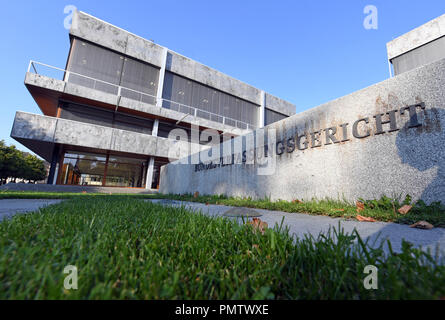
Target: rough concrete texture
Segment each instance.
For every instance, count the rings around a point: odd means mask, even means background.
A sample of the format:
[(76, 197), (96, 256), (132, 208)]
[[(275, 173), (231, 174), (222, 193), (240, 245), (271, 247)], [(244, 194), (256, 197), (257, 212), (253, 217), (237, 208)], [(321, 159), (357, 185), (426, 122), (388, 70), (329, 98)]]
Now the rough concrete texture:
[(151, 42), (143, 39), (131, 34), (128, 32), (87, 14), (79, 11), (76, 11), (73, 16), (70, 32), (71, 35), (96, 43), (121, 53), (129, 55), (160, 67), (161, 62), (160, 57), (160, 51), (161, 53), (163, 48)]
[(102, 91), (93, 89), (83, 86), (68, 82), (67, 81), (64, 91), (65, 94), (73, 95), (79, 97), (101, 102), (116, 106), (118, 102), (118, 95), (116, 94), (109, 93)]
[[(334, 218), (323, 216), (316, 216), (305, 214), (254, 209), (263, 216), (259, 218), (268, 224), (269, 229), (281, 225), (289, 227), (290, 234), (297, 238), (302, 238), (308, 235), (316, 237), (321, 233), (325, 233), (331, 228), (338, 228), (339, 223), (346, 233), (352, 234), (356, 229), (362, 239), (368, 242), (370, 246), (376, 248), (384, 241), (389, 240), (395, 252), (401, 252), (402, 239), (411, 243), (416, 247), (420, 247), (424, 250), (431, 250), (434, 255), (438, 246), (440, 257), (445, 258), (445, 228), (435, 228), (431, 230), (424, 230), (411, 228), (407, 225), (381, 222), (360, 222), (353, 220), (347, 220), (340, 218)], [(216, 217), (225, 216), (224, 214), (232, 207), (220, 205), (207, 205), (199, 203), (165, 200), (145, 200), (169, 206), (181, 207), (182, 206), (195, 212), (201, 212), (208, 215)], [(239, 218), (235, 218), (241, 223), (243, 221)], [(387, 250), (387, 244), (383, 247)], [(249, 208), (238, 208), (241, 210)]]
[(103, 187), (99, 186), (80, 186), (39, 184), (10, 183), (0, 186), (0, 190), (19, 191), (47, 192), (68, 193), (79, 193), (83, 192), (88, 193), (92, 193), (133, 194), (150, 194), (159, 192), (155, 189), (135, 188)]
[[(162, 68), (163, 52), (164, 47), (160, 46), (92, 16), (77, 10), (73, 16), (70, 34), (77, 37), (99, 44), (105, 47), (157, 66)], [(254, 103), (260, 106), (261, 91), (239, 80), (235, 79), (220, 72), (170, 50), (168, 50), (166, 69), (173, 72), (188, 78), (210, 86)], [(271, 104), (270, 107), (273, 111), (277, 106), (281, 109), (286, 110), (286, 112), (275, 110), (290, 115), (295, 113), (295, 106), (276, 97), (276, 101), (282, 101), (283, 104)]]
[(17, 112), (15, 118), (12, 129), (11, 134), (12, 137), (23, 138), (48, 142), (54, 142), (54, 134), (57, 122), (57, 118), (50, 117), (46, 117), (23, 112)]
[(38, 210), (49, 205), (60, 203), (63, 200), (52, 200), (30, 199), (4, 199), (0, 201), (0, 222), (4, 219), (9, 218), (17, 214), (22, 213), (33, 212)]
[[(185, 158), (161, 168), (160, 192), (178, 194), (198, 192), (202, 194), (224, 194), (230, 196), (292, 200), (297, 199), (336, 198), (354, 201), (360, 198), (375, 199), (385, 195), (392, 197), (410, 195), (416, 200), (421, 198), (427, 202), (445, 201), (445, 82), (445, 59), (408, 72), (270, 125), (265, 129), (276, 129), (278, 146), (283, 147), (283, 153), (269, 159), (276, 159), (276, 167), (272, 175), (258, 175), (258, 164), (234, 164), (195, 172), (195, 166), (184, 164)], [(383, 114), (382, 121), (388, 120), (390, 110), (395, 117), (396, 129), (390, 132), (389, 123), (381, 124), (385, 133), (377, 134), (377, 119), (373, 116)], [(292, 149), (288, 139), (295, 141), (304, 134), (302, 141), (308, 142), (306, 150)], [(416, 119), (406, 110), (401, 114), (400, 109), (417, 104), (415, 110), (420, 126), (409, 128)], [(327, 139), (325, 131), (314, 135), (314, 142), (311, 133), (332, 127), (338, 131), (332, 136), (338, 144)], [(353, 124), (357, 126), (356, 135), (364, 135), (369, 130), (369, 137), (357, 138), (352, 135)], [(347, 141), (342, 141), (344, 137), (341, 125), (346, 124)], [(236, 138), (234, 144), (238, 140), (246, 140), (246, 136)], [(369, 124), (357, 120), (368, 118)], [(304, 142), (299, 146), (304, 149)], [(200, 153), (201, 158), (206, 154)]]
[(25, 76), (25, 81), (23, 82), (27, 85), (30, 85), (42, 88), (47, 89), (61, 93), (63, 93), (65, 89), (65, 86), (66, 82), (62, 80), (53, 79), (43, 75), (37, 74), (31, 72), (27, 72)]
[(445, 35), (445, 14), (437, 18), (428, 22), (421, 26), (387, 43), (387, 49), (388, 59), (390, 60), (398, 56), (423, 45)]
[(294, 115), (296, 110), (295, 105), (292, 104), (288, 102), (277, 97), (271, 95), (267, 93), (265, 93), (265, 108), (278, 112), (285, 115), (290, 116)]
[[(42, 142), (58, 143), (68, 145), (80, 146), (103, 150), (109, 150), (129, 153), (147, 155), (176, 159), (187, 154), (188, 150), (189, 144), (181, 141), (172, 140), (165, 138), (133, 132), (97, 125), (64, 119), (38, 115), (22, 112), (17, 112), (11, 134), (11, 137), (18, 140), (26, 146), (28, 146), (24, 139), (33, 143)], [(205, 150), (209, 147), (200, 144), (198, 150)], [(175, 151), (179, 151), (184, 153), (179, 153), (177, 158)], [(38, 155), (39, 152), (33, 149)], [(198, 145), (194, 144), (196, 148)]]

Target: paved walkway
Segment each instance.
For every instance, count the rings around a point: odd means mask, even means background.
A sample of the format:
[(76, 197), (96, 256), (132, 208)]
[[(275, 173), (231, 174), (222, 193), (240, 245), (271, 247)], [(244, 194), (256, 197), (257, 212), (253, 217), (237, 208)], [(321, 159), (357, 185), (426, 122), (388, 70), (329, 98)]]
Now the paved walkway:
[(40, 208), (53, 204), (56, 204), (64, 200), (36, 199), (4, 199), (0, 201), (0, 221), (4, 219), (12, 216), (19, 213), (24, 213), (37, 210)]
[[(302, 237), (306, 234), (310, 234), (316, 237), (322, 232), (326, 232), (331, 227), (338, 227), (339, 222), (346, 233), (352, 233), (355, 228), (364, 240), (369, 240), (369, 244), (376, 248), (380, 244), (382, 240), (389, 239), (394, 250), (399, 252), (401, 248), (402, 238), (412, 243), (417, 247), (429, 248), (435, 253), (436, 246), (439, 246), (440, 255), (445, 258), (445, 228), (435, 228), (431, 230), (424, 230), (411, 228), (407, 225), (403, 225), (394, 223), (376, 222), (362, 222), (351, 220), (347, 220), (340, 218), (333, 218), (325, 216), (317, 216), (306, 214), (292, 213), (255, 209), (255, 210), (263, 215), (259, 218), (268, 223), (269, 227), (273, 227), (276, 224), (280, 225), (284, 216), (283, 224), (289, 227), (290, 233), (297, 237)], [(199, 211), (212, 216), (220, 216), (233, 207), (219, 205), (207, 205), (200, 203), (178, 201), (166, 200), (146, 200), (158, 203), (174, 206), (184, 206), (191, 210)]]
[(158, 193), (158, 190), (154, 189), (134, 188), (107, 187), (97, 186), (88, 186), (66, 185), (33, 184), (17, 183), (10, 183), (0, 186), (0, 190), (19, 191), (45, 192), (70, 193), (79, 193), (83, 192), (88, 193), (109, 193), (116, 194), (114, 193), (135, 194), (147, 194)]
[[(411, 228), (406, 225), (392, 223), (378, 222), (361, 222), (339, 218), (332, 218), (324, 216), (315, 216), (306, 214), (292, 213), (255, 209), (261, 215), (260, 219), (268, 223), (269, 227), (279, 225), (284, 217), (283, 224), (289, 227), (290, 233), (295, 237), (304, 237), (307, 233), (317, 237), (320, 233), (325, 232), (331, 227), (338, 227), (339, 223), (346, 233), (352, 233), (355, 228), (364, 240), (369, 240), (369, 244), (376, 247), (380, 244), (382, 240), (389, 239), (395, 251), (400, 251), (403, 238), (418, 247), (435, 250), (438, 245), (440, 254), (445, 259), (445, 228), (435, 228), (431, 230), (424, 230)], [(59, 203), (64, 200), (34, 199), (6, 199), (0, 201), (0, 221), (19, 213), (23, 213), (37, 210), (42, 207)], [(200, 211), (211, 216), (221, 216), (233, 207), (220, 205), (207, 205), (200, 203), (166, 200), (157, 199), (153, 200), (145, 200), (165, 205), (178, 207), (183, 206), (193, 211)]]

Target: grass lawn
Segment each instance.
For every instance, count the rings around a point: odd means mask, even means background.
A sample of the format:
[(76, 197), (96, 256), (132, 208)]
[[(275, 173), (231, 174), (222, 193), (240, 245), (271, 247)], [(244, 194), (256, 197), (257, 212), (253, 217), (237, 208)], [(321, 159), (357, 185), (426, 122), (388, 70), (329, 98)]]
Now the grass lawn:
[[(428, 254), (404, 244), (402, 253), (385, 255), (381, 249), (370, 249), (355, 235), (347, 235), (338, 230), (322, 235), (318, 239), (310, 238), (294, 241), (284, 228), (267, 229), (263, 236), (247, 225), (240, 225), (233, 221), (191, 213), (184, 209), (165, 207), (142, 201), (138, 197), (88, 196), (79, 201), (79, 197), (42, 209), (38, 213), (18, 215), (0, 223), (0, 299), (171, 299), (384, 299), (439, 298), (445, 296), (445, 267), (441, 266)], [(65, 290), (63, 286), (65, 275), (62, 270), (68, 265), (75, 265), (78, 269), (78, 290)], [(366, 290), (362, 282), (366, 275), (363, 271), (366, 265), (375, 265), (378, 269), (378, 290)]]
[[(354, 219), (357, 215), (357, 209), (356, 204), (345, 201), (332, 200), (328, 199), (323, 200), (299, 201), (271, 201), (267, 199), (253, 200), (249, 198), (230, 198), (223, 196), (195, 196), (190, 194), (182, 195), (146, 194), (113, 194), (112, 197), (119, 199), (129, 198), (136, 199), (167, 199), (233, 206), (255, 208), (288, 212), (303, 213), (315, 215), (323, 215), (333, 217), (342, 217), (348, 219)], [(445, 205), (440, 203), (434, 203), (427, 205), (422, 201), (415, 202), (411, 201), (408, 196), (405, 200), (392, 199), (385, 196), (378, 200), (361, 200), (364, 204), (364, 208), (359, 214), (363, 216), (373, 218), (378, 221), (393, 222), (405, 224), (412, 224), (421, 220), (427, 221), (437, 227), (445, 227)], [(99, 193), (59, 193), (19, 191), (0, 191), (0, 199), (79, 199), (103, 197), (109, 196), (109, 194)], [(414, 207), (405, 215), (400, 214), (397, 210), (404, 204), (409, 204)]]

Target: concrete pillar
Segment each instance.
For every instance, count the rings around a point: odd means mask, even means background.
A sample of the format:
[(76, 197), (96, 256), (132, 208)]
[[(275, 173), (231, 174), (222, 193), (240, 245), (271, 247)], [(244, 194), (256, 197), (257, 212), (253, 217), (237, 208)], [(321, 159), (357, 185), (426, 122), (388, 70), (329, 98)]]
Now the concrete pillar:
[(56, 174), (56, 170), (59, 158), (59, 149), (60, 151), (59, 145), (55, 144), (53, 148), (52, 159), (51, 158), (50, 168), (47, 180), (47, 184), (54, 184), (54, 182)]
[[(154, 167), (154, 162), (155, 158), (154, 157), (150, 157), (149, 162), (148, 169), (147, 167), (146, 184), (146, 189), (151, 189), (152, 179), (153, 179)], [(157, 136), (158, 132), (159, 120), (155, 118), (152, 130), (152, 134), (153, 136)]]
[(153, 124), (152, 133), (153, 136), (157, 136), (158, 134), (159, 120), (157, 119), (155, 119)]
[[(158, 85), (156, 98), (156, 106), (162, 107), (162, 96), (164, 81), (166, 67), (168, 50), (167, 48), (163, 48), (163, 58), (159, 74)], [(152, 179), (153, 181), (154, 168), (154, 164), (155, 158), (150, 156), (149, 163), (147, 170), (146, 181), (146, 189), (151, 189)], [(152, 133), (153, 136), (157, 136), (158, 132), (159, 120), (155, 119), (153, 124)]]
[(157, 100), (156, 104), (158, 107), (162, 107), (162, 96), (164, 81), (166, 66), (167, 61), (168, 49), (167, 48), (163, 48), (163, 55), (162, 62), (159, 74), (158, 84), (157, 93)]
[(261, 91), (260, 105), (259, 116), (258, 128), (261, 128), (265, 126), (266, 125), (265, 120), (265, 112), (266, 100), (266, 96), (264, 91)]
[(56, 166), (56, 168), (52, 184), (55, 185), (56, 185), (57, 181), (57, 179), (59, 168), (59, 163), (57, 163)]
[(147, 171), (146, 180), (146, 189), (151, 189), (152, 182), (153, 180), (154, 162), (154, 157), (150, 157), (149, 162), (149, 163)]

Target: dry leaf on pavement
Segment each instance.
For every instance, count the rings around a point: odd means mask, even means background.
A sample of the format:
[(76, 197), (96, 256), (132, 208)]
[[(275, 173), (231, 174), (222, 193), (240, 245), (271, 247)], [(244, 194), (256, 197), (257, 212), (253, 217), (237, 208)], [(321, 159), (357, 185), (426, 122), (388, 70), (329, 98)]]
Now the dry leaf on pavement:
[(357, 220), (365, 222), (376, 222), (376, 220), (372, 218), (368, 217), (360, 216), (362, 215), (358, 215), (356, 216)]
[(414, 224), (410, 225), (411, 228), (416, 228), (430, 230), (428, 229), (433, 229), (434, 227), (433, 225), (425, 221), (419, 221)]

